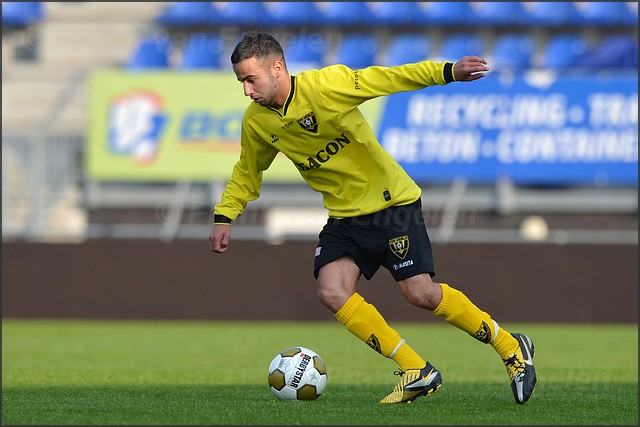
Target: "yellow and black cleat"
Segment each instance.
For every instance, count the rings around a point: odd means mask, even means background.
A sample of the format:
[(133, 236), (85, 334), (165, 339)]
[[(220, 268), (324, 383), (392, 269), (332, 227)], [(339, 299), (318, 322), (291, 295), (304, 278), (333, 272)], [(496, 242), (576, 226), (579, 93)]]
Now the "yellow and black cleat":
[(391, 393), (379, 402), (384, 404), (389, 403), (409, 403), (421, 396), (428, 396), (438, 391), (442, 384), (442, 378), (440, 372), (429, 363), (422, 369), (409, 370), (397, 373), (402, 377)]
[(528, 336), (513, 332), (512, 336), (518, 340), (519, 346), (518, 350), (508, 358), (503, 360), (510, 379), (513, 393), (515, 399), (518, 404), (523, 404), (529, 400), (534, 391), (537, 380), (536, 371), (533, 364), (533, 359), (535, 352), (535, 348), (533, 342)]

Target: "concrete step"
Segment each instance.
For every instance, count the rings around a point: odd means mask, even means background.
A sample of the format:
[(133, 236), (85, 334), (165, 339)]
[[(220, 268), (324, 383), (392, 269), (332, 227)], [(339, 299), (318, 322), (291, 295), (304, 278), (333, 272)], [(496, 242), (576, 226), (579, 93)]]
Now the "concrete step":
[(166, 2), (44, 2), (46, 22), (102, 22), (109, 21), (113, 22), (117, 21), (122, 22), (145, 22), (153, 20), (158, 15), (159, 15), (167, 4)]
[(40, 62), (45, 65), (63, 65), (69, 69), (92, 70), (103, 68), (121, 67), (125, 64), (134, 51), (143, 34), (151, 29), (149, 22), (111, 22), (107, 21), (101, 22), (51, 22), (42, 26), (40, 39), (39, 52)]
[[(3, 131), (33, 131), (39, 129), (47, 121), (59, 99), (67, 87), (68, 81), (10, 81), (3, 82), (2, 89), (2, 123)], [(88, 118), (87, 114), (88, 96), (82, 83), (62, 111), (52, 130), (79, 131), (86, 130)]]

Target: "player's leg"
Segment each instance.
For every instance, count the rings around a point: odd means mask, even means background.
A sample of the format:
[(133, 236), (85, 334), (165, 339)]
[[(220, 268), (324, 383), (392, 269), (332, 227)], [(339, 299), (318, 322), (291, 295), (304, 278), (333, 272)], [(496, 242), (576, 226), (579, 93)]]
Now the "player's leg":
[(335, 314), (341, 309), (354, 294), (356, 289), (356, 284), (361, 274), (360, 270), (351, 256), (343, 256), (321, 267), (318, 271), (318, 297), (321, 303), (329, 309)]
[(389, 326), (383, 317), (373, 305), (365, 301), (363, 297), (355, 291), (357, 281), (361, 273), (352, 256), (344, 256), (321, 267), (318, 272), (318, 296), (320, 301), (335, 314), (336, 319), (341, 323), (353, 334), (373, 349), (386, 357), (393, 359), (399, 364), (400, 368), (421, 367), (425, 366), (425, 361), (406, 344), (397, 331)]
[(389, 226), (385, 228), (388, 241), (386, 245), (384, 259), (381, 263), (390, 271), (407, 300), (416, 306), (427, 309), (442, 317), (450, 324), (466, 332), (483, 343), (490, 343), (503, 360), (510, 378), (515, 399), (519, 403), (527, 402), (533, 391), (536, 380), (535, 370), (532, 363), (533, 345), (528, 337), (517, 334), (511, 334), (498, 326), (488, 313), (481, 310), (468, 299), (466, 295), (446, 284), (435, 283), (431, 280), (435, 273), (431, 245), (421, 208), (421, 202), (418, 200), (413, 204), (391, 208), (394, 214), (390, 216)]
[[(337, 320), (347, 328), (347, 330), (380, 354), (395, 361), (399, 366), (402, 373), (410, 372), (403, 377), (405, 385), (409, 384), (406, 389), (402, 388), (384, 399), (382, 403), (395, 403), (411, 401), (420, 396), (425, 395), (437, 390), (441, 383), (440, 373), (423, 359), (403, 340), (398, 332), (389, 326), (383, 317), (373, 305), (366, 302), (362, 296), (355, 292), (356, 283), (361, 273), (352, 256), (344, 256), (321, 267), (318, 271), (318, 295), (321, 302), (334, 313)], [(429, 383), (421, 378), (416, 381), (422, 370)], [(417, 372), (414, 376), (413, 370)]]
[[(429, 366), (401, 337), (397, 331), (390, 327), (376, 308), (355, 291), (357, 281), (362, 274), (369, 280), (380, 266), (380, 256), (367, 251), (367, 245), (362, 241), (368, 241), (373, 235), (374, 247), (387, 246), (384, 236), (379, 237), (377, 215), (365, 215), (354, 219), (337, 220), (329, 219), (319, 236), (320, 240), (316, 250), (314, 266), (314, 273), (318, 281), (318, 294), (320, 301), (334, 313), (336, 318), (353, 334), (380, 354), (395, 361), (400, 368), (400, 372), (406, 372), (416, 368), (419, 372)], [(409, 401), (436, 389), (441, 382), (440, 375), (436, 370), (429, 375), (431, 387), (422, 387), (386, 400), (390, 403)]]
[(487, 313), (481, 310), (463, 293), (444, 283), (434, 283), (429, 274), (420, 274), (398, 282), (400, 289), (409, 302), (414, 305), (432, 311), (437, 315), (443, 317), (446, 322), (464, 331), (481, 342), (490, 344), (501, 357), (506, 367), (511, 381), (513, 393), (517, 403), (525, 403), (530, 397), (533, 392), (537, 379), (533, 363), (534, 346), (529, 337), (521, 334), (512, 334), (503, 328)]

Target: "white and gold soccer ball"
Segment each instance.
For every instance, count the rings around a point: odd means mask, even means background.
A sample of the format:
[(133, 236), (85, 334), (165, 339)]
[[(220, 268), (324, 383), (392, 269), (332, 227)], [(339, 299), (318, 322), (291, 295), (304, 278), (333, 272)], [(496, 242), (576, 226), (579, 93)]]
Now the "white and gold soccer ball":
[(325, 363), (319, 355), (314, 351), (304, 347), (297, 346), (286, 349), (277, 354), (270, 363), (268, 374), (268, 381), (272, 392), (279, 400), (315, 400), (324, 392), (327, 382), (327, 372)]

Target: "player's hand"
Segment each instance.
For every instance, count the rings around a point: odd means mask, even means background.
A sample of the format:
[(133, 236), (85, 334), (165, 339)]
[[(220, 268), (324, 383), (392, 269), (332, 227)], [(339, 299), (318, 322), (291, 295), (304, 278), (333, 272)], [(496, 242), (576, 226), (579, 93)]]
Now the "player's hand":
[(215, 224), (209, 236), (209, 246), (211, 251), (217, 253), (223, 253), (228, 249), (231, 233), (231, 225), (225, 224)]
[(453, 71), (454, 77), (456, 81), (471, 81), (479, 79), (485, 76), (485, 72), (489, 70), (486, 60), (484, 58), (477, 56), (465, 56), (455, 63)]

